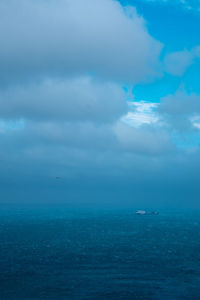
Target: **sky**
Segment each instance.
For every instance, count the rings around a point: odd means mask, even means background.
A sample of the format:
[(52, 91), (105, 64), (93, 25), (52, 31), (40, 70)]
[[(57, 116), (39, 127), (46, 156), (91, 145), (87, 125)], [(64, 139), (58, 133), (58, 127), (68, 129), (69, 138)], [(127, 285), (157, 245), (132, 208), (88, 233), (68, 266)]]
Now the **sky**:
[(0, 0), (0, 157), (1, 161), (0, 184), (0, 201), (2, 205), (25, 204), (48, 205), (52, 204), (82, 207), (105, 207), (116, 208), (131, 207), (141, 209), (171, 208), (176, 210), (180, 208), (200, 208), (199, 194), (200, 190), (200, 84), (200, 0), (195, 0), (66, 0)]

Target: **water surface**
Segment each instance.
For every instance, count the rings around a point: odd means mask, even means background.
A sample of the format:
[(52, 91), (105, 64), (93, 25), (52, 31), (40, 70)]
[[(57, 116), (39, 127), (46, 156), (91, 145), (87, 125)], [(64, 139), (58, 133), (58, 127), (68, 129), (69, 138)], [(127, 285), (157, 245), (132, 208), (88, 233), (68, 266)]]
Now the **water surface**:
[(0, 296), (1, 300), (90, 299), (160, 299), (200, 299), (200, 213), (188, 213), (174, 214), (164, 212), (157, 216), (136, 216), (133, 211), (70, 211), (66, 210), (58, 210), (2, 211), (0, 217)]

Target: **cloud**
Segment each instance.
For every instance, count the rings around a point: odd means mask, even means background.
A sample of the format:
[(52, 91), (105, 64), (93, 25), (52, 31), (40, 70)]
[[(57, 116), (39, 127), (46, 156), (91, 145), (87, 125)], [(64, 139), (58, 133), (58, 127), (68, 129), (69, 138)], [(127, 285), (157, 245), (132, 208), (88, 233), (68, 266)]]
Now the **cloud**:
[[(1, 38), (0, 57), (0, 150), (1, 164), (0, 181), (2, 201), (15, 198), (28, 189), (24, 199), (29, 202), (29, 197), (42, 200), (42, 191), (48, 191), (44, 199), (49, 199), (54, 192), (56, 201), (58, 197), (57, 192), (64, 199), (70, 189), (77, 193), (80, 199), (87, 199), (87, 195), (94, 189), (97, 196), (106, 194), (107, 189), (112, 189), (117, 197), (120, 189), (123, 199), (126, 188), (131, 191), (129, 198), (135, 197), (145, 190), (149, 199), (148, 190), (155, 192), (162, 186), (174, 187), (175, 174), (186, 182), (188, 177), (183, 174), (183, 164), (190, 176), (195, 173), (195, 169), (190, 170), (189, 163), (191, 159), (194, 167), (199, 158), (195, 154), (199, 152), (198, 145), (193, 153), (178, 149), (173, 139), (174, 128), (180, 130), (179, 122), (183, 117), (190, 122), (192, 130), (198, 130), (199, 99), (197, 95), (177, 94), (162, 99), (161, 104), (141, 102), (126, 103), (128, 97), (121, 86), (129, 86), (132, 90), (132, 85), (154, 79), (161, 74), (160, 57), (162, 45), (149, 34), (145, 21), (133, 7), (123, 7), (119, 2), (110, 0), (49, 0), (12, 0), (8, 1), (0, 0), (0, 34)], [(169, 54), (165, 59), (167, 71), (179, 75), (199, 56), (199, 48), (196, 47), (190, 51), (186, 50), (180, 54)], [(63, 181), (52, 181), (56, 176), (61, 176)], [(177, 70), (173, 70), (173, 63), (178, 61)], [(92, 202), (97, 198), (92, 197)]]
[[(4, 178), (8, 176), (14, 177), (13, 174), (24, 173), (28, 168), (30, 180), (32, 176), (31, 168), (48, 177), (50, 173), (62, 170), (62, 175), (67, 177), (69, 172), (73, 174), (85, 173), (86, 175), (91, 168), (96, 175), (100, 171), (102, 175), (106, 174), (109, 169), (113, 176), (117, 176), (135, 164), (142, 160), (149, 160), (149, 164), (157, 157), (165, 157), (166, 153), (174, 151), (169, 137), (166, 132), (159, 131), (155, 128), (145, 128), (141, 129), (131, 128), (125, 124), (119, 122), (113, 125), (109, 124), (96, 126), (92, 123), (78, 123), (64, 122), (59, 123), (49, 122), (34, 122), (30, 121), (25, 123), (24, 127), (17, 130), (2, 133), (0, 141), (0, 152), (2, 163), (1, 167)], [(140, 168), (146, 168), (141, 165)], [(112, 173), (115, 168), (116, 172)], [(112, 165), (113, 170), (110, 170)]]
[(14, 128), (12, 130), (8, 128), (1, 133), (1, 149), (8, 147), (13, 143), (13, 146), (16, 142), (16, 148), (20, 148), (23, 152), (26, 149), (45, 147), (48, 145), (49, 149), (55, 146), (72, 149), (89, 150), (104, 152), (111, 151), (114, 153), (121, 153), (125, 152), (136, 153), (149, 156), (154, 155), (162, 155), (168, 151), (172, 151), (172, 145), (170, 137), (166, 131), (150, 126), (139, 128), (130, 127), (130, 126), (120, 121), (118, 121), (112, 124), (96, 124), (93, 122), (70, 122), (63, 121), (59, 122), (55, 121), (26, 121), (23, 126)]
[(116, 124), (115, 132), (123, 150), (125, 151), (147, 155), (162, 155), (173, 151), (173, 147), (170, 136), (168, 132), (155, 127), (149, 126), (138, 129), (139, 128), (134, 128), (120, 122), (120, 123)]
[(135, 102), (128, 102), (129, 111), (126, 115), (122, 117), (122, 121), (131, 126), (135, 127), (139, 127), (145, 124), (154, 124), (159, 122), (159, 116), (156, 112), (156, 110), (159, 105), (159, 103), (150, 102), (144, 101), (137, 101), (139, 102), (133, 101)]
[[(185, 91), (179, 90), (173, 95), (169, 95), (161, 99), (161, 103), (158, 109), (159, 113), (163, 116), (170, 126), (174, 127), (173, 128), (181, 131), (194, 130), (194, 125), (196, 117), (200, 114), (200, 96), (193, 93), (188, 95)], [(197, 127), (196, 124), (195, 127)]]
[(182, 76), (185, 72), (188, 67), (193, 63), (193, 57), (192, 53), (186, 50), (182, 51), (181, 51), (168, 54), (165, 58), (164, 64), (165, 62), (165, 71), (175, 76)]
[(188, 94), (184, 91), (179, 90), (173, 95), (169, 95), (161, 99), (161, 104), (159, 108), (160, 112), (166, 113), (177, 116), (178, 115), (183, 115), (181, 116), (187, 115), (191, 115), (200, 112), (200, 96), (196, 94), (192, 93), (193, 94)]
[(117, 84), (105, 82), (98, 82), (88, 77), (82, 77), (80, 78), (58, 80), (46, 80), (42, 82), (30, 84), (23, 86), (15, 86), (0, 90), (0, 117), (6, 119), (20, 119), (20, 118), (32, 120), (57, 120), (58, 122), (62, 120), (69, 121), (84, 121), (105, 122), (112, 122), (120, 117), (127, 112), (127, 107), (125, 99), (125, 94), (122, 89)]
[(63, 122), (41, 121), (43, 122), (27, 121), (24, 129), (20, 133), (18, 130), (18, 142), (20, 139), (23, 146), (23, 141), (26, 140), (30, 147), (37, 145), (41, 146), (49, 145), (49, 147), (53, 147), (55, 145), (65, 148), (69, 148), (87, 150), (91, 149), (95, 151), (107, 151), (107, 149), (117, 150), (117, 146), (118, 147), (116, 138), (112, 128), (113, 124), (97, 124), (90, 122)]
[(44, 1), (25, 0), (15, 1), (17, 0), (6, 1), (0, 0), (0, 34), (1, 38), (0, 59), (0, 77), (2, 82), (6, 83), (11, 80), (20, 82), (31, 77), (42, 78), (40, 77), (83, 75), (90, 73), (109, 79), (136, 82), (144, 81), (159, 75), (159, 57), (162, 45), (150, 36), (145, 25), (143, 18), (139, 16), (133, 7), (122, 7), (117, 1), (107, 0), (97, 1), (99, 0), (58, 0)]
[(200, 58), (200, 47), (198, 46), (196, 47), (195, 47), (190, 51), (187, 50), (179, 51), (167, 54), (165, 57), (164, 61), (164, 65), (165, 71), (175, 76), (182, 76), (185, 72), (189, 66), (190, 66), (194, 63), (196, 58)]

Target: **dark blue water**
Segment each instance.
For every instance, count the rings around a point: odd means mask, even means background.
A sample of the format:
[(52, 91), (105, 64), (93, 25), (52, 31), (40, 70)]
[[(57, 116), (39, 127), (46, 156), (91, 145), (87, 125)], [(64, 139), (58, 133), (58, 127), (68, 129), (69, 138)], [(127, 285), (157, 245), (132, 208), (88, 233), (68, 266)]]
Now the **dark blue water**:
[(1, 212), (0, 226), (0, 300), (73, 299), (160, 299), (200, 299), (200, 214), (170, 214), (164, 213), (157, 216), (136, 216), (132, 211), (114, 212), (109, 211), (93, 212), (62, 212), (56, 211), (8, 212)]

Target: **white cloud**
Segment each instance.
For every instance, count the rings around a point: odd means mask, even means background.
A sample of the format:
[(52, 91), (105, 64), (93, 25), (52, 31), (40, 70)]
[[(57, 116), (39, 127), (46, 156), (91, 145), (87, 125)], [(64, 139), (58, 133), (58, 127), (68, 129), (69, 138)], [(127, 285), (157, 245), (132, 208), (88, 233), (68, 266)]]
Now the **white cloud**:
[(140, 127), (141, 125), (148, 124), (153, 124), (158, 123), (160, 118), (156, 111), (155, 111), (159, 104), (159, 103), (143, 101), (137, 101), (139, 102), (133, 101), (135, 102), (128, 102), (129, 110), (129, 111), (123, 118), (122, 116), (122, 121), (126, 123), (131, 126), (136, 127)]
[(194, 127), (198, 128), (199, 130), (200, 128), (200, 114), (198, 115), (194, 115), (196, 116), (191, 117), (191, 119), (190, 119)]

